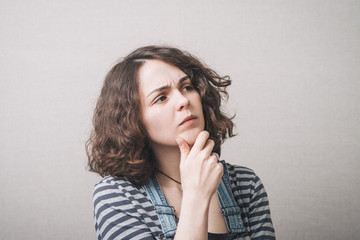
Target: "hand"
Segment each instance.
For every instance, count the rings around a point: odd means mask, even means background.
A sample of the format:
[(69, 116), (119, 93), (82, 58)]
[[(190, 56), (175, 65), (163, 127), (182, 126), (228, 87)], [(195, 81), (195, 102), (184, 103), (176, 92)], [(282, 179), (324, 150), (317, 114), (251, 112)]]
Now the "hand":
[(192, 194), (191, 196), (204, 197), (210, 201), (211, 198), (215, 192), (220, 182), (223, 172), (223, 167), (221, 163), (219, 163), (217, 154), (212, 153), (215, 144), (213, 140), (209, 139), (209, 133), (206, 131), (201, 131), (198, 135), (192, 148), (192, 150), (183, 138), (178, 138), (176, 139), (181, 153), (180, 168), (181, 179), (184, 196)]

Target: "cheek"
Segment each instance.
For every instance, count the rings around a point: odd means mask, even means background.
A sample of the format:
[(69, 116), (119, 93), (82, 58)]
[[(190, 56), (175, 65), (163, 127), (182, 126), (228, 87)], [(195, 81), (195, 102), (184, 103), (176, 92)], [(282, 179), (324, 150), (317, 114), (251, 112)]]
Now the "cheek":
[(163, 112), (159, 113), (155, 111), (150, 111), (152, 112), (145, 112), (143, 116), (143, 122), (148, 134), (152, 138), (156, 138), (156, 136), (159, 136), (167, 129), (166, 126), (170, 126), (171, 122), (170, 116), (167, 114)]
[(200, 95), (198, 93), (194, 95), (192, 100), (194, 104), (195, 104), (198, 109), (199, 107), (202, 108), (202, 104)]
[(146, 113), (148, 114), (144, 114), (143, 121), (145, 127), (149, 134), (154, 130), (151, 129), (157, 128), (157, 125), (158, 121), (155, 121), (155, 117), (150, 114)]

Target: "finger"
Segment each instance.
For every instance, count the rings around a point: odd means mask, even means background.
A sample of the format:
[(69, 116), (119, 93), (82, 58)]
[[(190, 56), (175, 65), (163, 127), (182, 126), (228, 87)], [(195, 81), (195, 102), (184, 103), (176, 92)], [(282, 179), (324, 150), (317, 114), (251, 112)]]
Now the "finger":
[(216, 162), (217, 162), (221, 161), (219, 160), (219, 156), (216, 152), (212, 152), (211, 155), (215, 160), (216, 158)]
[(223, 174), (223, 166), (221, 162), (220, 163), (216, 153), (214, 153), (209, 157), (207, 161), (205, 161), (207, 168), (212, 172), (213, 176), (216, 176), (220, 182), (220, 180)]
[(202, 151), (208, 155), (206, 156), (210, 156), (212, 152), (215, 145), (215, 142), (211, 139), (209, 139), (207, 140), (205, 145), (201, 151)]
[(214, 169), (217, 174), (220, 174), (217, 176), (222, 176), (223, 174), (223, 165), (219, 160), (219, 158), (218, 158), (216, 153), (212, 154), (209, 158), (207, 162), (209, 167)]
[(217, 158), (217, 162), (221, 161), (220, 160), (219, 154), (215, 152), (212, 152), (211, 155), (215, 156)]
[(220, 177), (220, 179), (222, 175), (223, 176), (224, 169), (223, 168), (223, 164), (219, 162), (216, 166), (216, 170), (217, 170)]
[(211, 164), (218, 164), (219, 162), (219, 160), (216, 153), (212, 153), (208, 159), (208, 162)]
[(206, 131), (201, 131), (198, 135), (193, 146), (193, 149), (199, 151), (200, 151), (204, 148), (204, 144), (205, 145), (207, 140), (209, 137), (209, 133)]
[(176, 141), (178, 145), (180, 152), (181, 156), (180, 161), (181, 162), (185, 160), (189, 154), (191, 149), (190, 148), (186, 141), (183, 139), (179, 137), (175, 139), (177, 140)]

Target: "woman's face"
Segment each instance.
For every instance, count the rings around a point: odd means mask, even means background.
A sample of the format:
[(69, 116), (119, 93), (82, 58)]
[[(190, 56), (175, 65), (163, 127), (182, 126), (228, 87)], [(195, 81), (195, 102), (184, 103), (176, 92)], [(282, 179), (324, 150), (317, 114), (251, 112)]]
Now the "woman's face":
[(178, 68), (164, 62), (156, 60), (147, 60), (141, 67), (138, 74), (139, 86), (139, 90), (142, 106), (143, 122), (149, 135), (152, 147), (171, 146), (177, 146), (175, 138), (179, 137), (183, 138), (189, 145), (193, 145), (199, 132), (203, 130), (205, 124), (200, 96), (192, 84), (188, 76)]

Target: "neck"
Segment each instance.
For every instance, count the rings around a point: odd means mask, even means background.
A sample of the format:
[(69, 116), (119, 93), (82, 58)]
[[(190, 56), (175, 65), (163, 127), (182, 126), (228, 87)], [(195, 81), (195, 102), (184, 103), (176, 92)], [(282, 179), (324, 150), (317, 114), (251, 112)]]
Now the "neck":
[[(171, 177), (177, 180), (177, 181), (181, 181), (180, 170), (179, 171), (180, 157), (180, 151), (178, 147), (176, 146), (163, 146), (159, 147), (153, 144), (152, 149), (156, 159), (156, 168)], [(164, 176), (159, 176), (159, 173), (158, 175), (159, 181), (165, 185), (171, 185), (178, 184)]]

